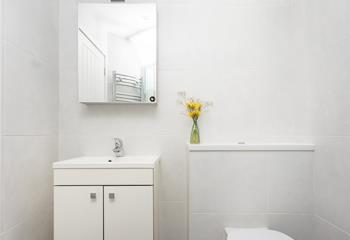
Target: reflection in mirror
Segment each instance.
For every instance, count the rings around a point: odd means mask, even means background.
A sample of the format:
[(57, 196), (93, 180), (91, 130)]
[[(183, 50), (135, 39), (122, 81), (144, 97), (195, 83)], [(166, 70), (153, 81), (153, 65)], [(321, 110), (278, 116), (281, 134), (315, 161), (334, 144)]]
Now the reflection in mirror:
[(79, 97), (80, 102), (89, 103), (156, 103), (156, 5), (152, 3), (146, 4), (138, 4), (116, 3), (113, 4), (79, 3), (79, 16), (78, 47)]

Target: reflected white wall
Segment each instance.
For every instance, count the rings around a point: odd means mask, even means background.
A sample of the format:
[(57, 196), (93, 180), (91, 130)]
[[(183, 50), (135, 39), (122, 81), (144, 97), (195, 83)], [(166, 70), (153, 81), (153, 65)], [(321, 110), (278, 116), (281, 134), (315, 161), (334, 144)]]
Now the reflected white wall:
[(141, 64), (143, 67), (156, 64), (157, 54), (157, 49), (156, 28), (154, 27), (155, 28), (148, 29), (132, 36), (128, 38), (133, 44), (137, 50), (137, 51)]
[(124, 74), (137, 77), (139, 78), (141, 75), (141, 70), (142, 64), (139, 58), (137, 50), (131, 41), (125, 38), (123, 38), (114, 34), (110, 33), (107, 38), (108, 40), (108, 66), (109, 72), (116, 71), (120, 74)]

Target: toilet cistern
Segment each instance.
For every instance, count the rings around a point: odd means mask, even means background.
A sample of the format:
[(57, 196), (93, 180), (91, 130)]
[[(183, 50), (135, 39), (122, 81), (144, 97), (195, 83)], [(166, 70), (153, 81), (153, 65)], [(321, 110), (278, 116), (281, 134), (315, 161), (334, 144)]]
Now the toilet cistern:
[(115, 146), (112, 151), (113, 151), (116, 157), (122, 157), (124, 156), (124, 152), (123, 143), (122, 139), (118, 138), (114, 138)]

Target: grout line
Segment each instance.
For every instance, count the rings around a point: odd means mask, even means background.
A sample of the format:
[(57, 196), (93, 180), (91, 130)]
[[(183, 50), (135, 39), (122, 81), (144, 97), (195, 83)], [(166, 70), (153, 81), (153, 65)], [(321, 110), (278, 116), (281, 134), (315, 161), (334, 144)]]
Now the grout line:
[[(60, 160), (62, 156), (62, 143), (61, 145), (62, 140), (61, 125), (62, 127), (61, 118), (61, 95), (60, 97), (61, 91), (61, 40), (60, 35), (62, 30), (61, 29), (62, 26), (60, 26), (61, 18), (61, 1), (57, 1), (57, 12), (58, 10), (57, 17), (57, 47), (57, 67), (57, 102), (58, 100), (57, 107), (57, 145), (56, 149), (57, 153), (56, 155), (57, 160)], [(78, 79), (75, 80), (78, 81)]]
[[(4, 179), (3, 168), (4, 170), (3, 163), (3, 151), (2, 153), (3, 147), (3, 123), (4, 118), (2, 110), (3, 110), (3, 90), (4, 68), (4, 40), (3, 42), (4, 36), (4, 30), (3, 32), (4, 26), (4, 12), (5, 4), (3, 0), (0, 0), (0, 5), (1, 3), (0, 10), (1, 10), (0, 17), (0, 51), (0, 105), (0, 138), (1, 136), (0, 143), (0, 196), (4, 196)], [(3, 224), (5, 219), (4, 214), (4, 204), (3, 197), (1, 197), (0, 204), (0, 237), (2, 237), (5, 232), (3, 232), (4, 228)]]
[(57, 134), (2, 134), (3, 137), (53, 137), (57, 136)]
[[(273, 2), (257, 2), (254, 0), (244, 0), (236, 1), (234, 2), (229, 0), (225, 0), (220, 3), (226, 6), (230, 6), (238, 8), (243, 8), (270, 7), (289, 7), (294, 5), (294, 2), (290, 0), (286, 0), (278, 2), (277, 1)], [(205, 2), (203, 3), (199, 1), (189, 2), (184, 1), (186, 0), (179, 1), (171, 0), (173, 1), (163, 2), (159, 1), (157, 2), (159, 6), (169, 6), (176, 5), (193, 6), (199, 3), (203, 4), (205, 6), (214, 6), (217, 4), (210, 2)]]
[(271, 206), (270, 201), (270, 196), (271, 188), (270, 190), (271, 185), (270, 178), (270, 161), (271, 161), (270, 159), (266, 159), (265, 168), (266, 185), (265, 193), (266, 195), (266, 212), (270, 211)]
[(25, 220), (23, 220), (19, 222), (10, 227), (4, 231), (3, 230), (0, 234), (0, 237), (3, 237), (4, 236), (9, 232), (13, 230), (25, 222)]
[(220, 212), (197, 212), (195, 211), (190, 213), (190, 214), (203, 215), (228, 215), (226, 216), (233, 215), (282, 215), (299, 216), (313, 216), (313, 214), (311, 213), (299, 213), (281, 212)]
[(23, 52), (41, 63), (47, 67), (51, 68), (50, 66), (55, 64), (50, 64), (51, 60), (50, 59), (46, 59), (42, 58), (31, 51), (18, 45), (17, 44), (12, 42), (8, 40), (3, 39), (3, 45), (8, 45), (12, 47), (21, 52)]
[(319, 219), (325, 223), (326, 223), (334, 228), (339, 231), (345, 234), (350, 237), (350, 233), (340, 227), (329, 221), (316, 214), (314, 214), (314, 218), (315, 217)]
[(311, 207), (312, 212), (314, 215), (315, 217), (315, 212), (316, 206), (315, 208), (316, 198), (316, 165), (316, 154), (313, 154), (311, 161), (312, 164), (310, 165), (312, 166), (311, 173), (312, 176), (311, 177), (312, 184), (311, 195)]
[(162, 204), (167, 203), (180, 204), (181, 203), (182, 204), (186, 204), (186, 200), (178, 201), (164, 200), (159, 200), (159, 203), (164, 203)]
[(105, 240), (105, 186), (103, 186), (102, 189), (102, 210), (103, 208), (102, 215), (102, 229), (103, 227), (102, 236), (102, 240)]

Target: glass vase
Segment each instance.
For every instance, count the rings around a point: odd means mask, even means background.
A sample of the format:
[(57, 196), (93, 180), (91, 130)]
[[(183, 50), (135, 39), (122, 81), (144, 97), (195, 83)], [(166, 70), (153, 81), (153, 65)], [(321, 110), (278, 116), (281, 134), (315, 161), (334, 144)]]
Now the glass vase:
[(197, 121), (195, 119), (193, 122), (192, 131), (191, 129), (190, 143), (193, 144), (200, 144), (200, 134)]

